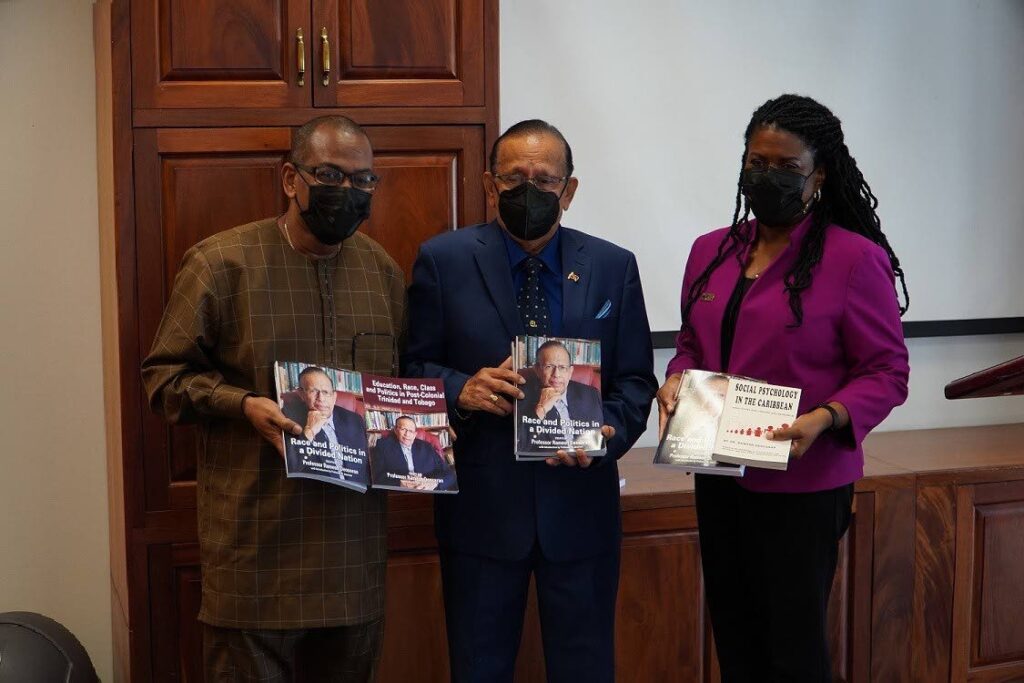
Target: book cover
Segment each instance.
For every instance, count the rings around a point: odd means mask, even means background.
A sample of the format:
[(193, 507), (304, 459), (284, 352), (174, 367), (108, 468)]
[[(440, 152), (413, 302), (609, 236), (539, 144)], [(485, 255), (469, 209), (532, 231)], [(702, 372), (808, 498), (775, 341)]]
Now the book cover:
[(549, 337), (521, 336), (515, 339), (512, 346), (513, 368), (527, 381), (521, 387), (526, 397), (514, 401), (515, 451), (518, 460), (533, 460), (552, 457), (556, 451), (564, 449), (581, 449), (591, 456), (604, 456), (606, 449), (600, 429), (603, 422), (600, 341)]
[(362, 383), (359, 373), (299, 362), (275, 362), (275, 380), (279, 405), (284, 415), (304, 428), (301, 436), (284, 433), (286, 476), (315, 479), (365, 492), (369, 485), (368, 449), (365, 428)]
[(714, 447), (714, 457), (715, 461), (773, 469), (785, 470), (788, 466), (791, 441), (771, 441), (764, 437), (767, 431), (789, 427), (796, 418), (801, 392), (798, 388), (755, 382), (747, 379), (731, 377), (725, 399), (725, 403)]
[(458, 486), (442, 380), (396, 378), (364, 374), (365, 423), (370, 453), (370, 468), (373, 488), (425, 493), (444, 494), (458, 493)]
[(689, 472), (741, 477), (744, 473), (744, 465), (717, 462), (713, 456), (719, 423), (724, 407), (730, 378), (727, 374), (696, 370), (685, 370), (679, 384), (675, 411), (669, 419), (654, 459), (654, 464), (680, 468)]

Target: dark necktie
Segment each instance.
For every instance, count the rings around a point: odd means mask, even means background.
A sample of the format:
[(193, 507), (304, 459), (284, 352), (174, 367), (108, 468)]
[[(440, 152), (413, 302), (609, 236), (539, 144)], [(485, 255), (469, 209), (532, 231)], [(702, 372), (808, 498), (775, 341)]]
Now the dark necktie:
[(549, 308), (540, 283), (540, 274), (544, 267), (543, 261), (536, 257), (528, 257), (523, 265), (525, 276), (523, 283), (518, 294), (518, 307), (527, 335), (542, 336), (550, 335), (551, 325)]

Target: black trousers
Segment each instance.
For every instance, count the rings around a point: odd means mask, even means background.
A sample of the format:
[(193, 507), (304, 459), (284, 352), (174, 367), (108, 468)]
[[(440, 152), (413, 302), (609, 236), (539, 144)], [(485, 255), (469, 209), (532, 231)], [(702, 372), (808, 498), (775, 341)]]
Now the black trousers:
[(537, 547), (527, 559), (507, 561), (441, 550), (441, 563), (452, 682), (457, 683), (511, 683), (521, 638), (530, 577), (534, 576), (541, 626), (547, 683), (607, 683), (614, 680), (614, 621), (619, 572), (619, 552), (568, 562), (553, 562), (544, 558)]
[(827, 605), (837, 562), (838, 543), (850, 524), (852, 504), (853, 484), (815, 493), (758, 493), (745, 490), (731, 477), (696, 474), (696, 499), (705, 588), (722, 675), (722, 683), (827, 683), (832, 680), (826, 630)]
[(383, 637), (383, 618), (368, 623), (349, 626), (292, 630), (242, 630), (203, 625), (205, 683), (245, 683), (256, 682), (289, 683), (368, 683), (374, 680)]

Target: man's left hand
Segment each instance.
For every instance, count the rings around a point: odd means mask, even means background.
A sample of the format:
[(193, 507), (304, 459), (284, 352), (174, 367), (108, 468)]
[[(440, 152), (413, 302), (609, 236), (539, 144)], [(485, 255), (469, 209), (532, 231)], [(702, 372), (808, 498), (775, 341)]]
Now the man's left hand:
[(778, 441), (792, 440), (790, 451), (790, 456), (795, 459), (800, 459), (822, 432), (826, 431), (831, 425), (831, 415), (825, 410), (816, 409), (797, 417), (789, 428), (775, 430), (767, 433), (766, 436), (769, 440)]
[[(549, 466), (558, 466), (562, 465), (572, 467), (579, 465), (582, 468), (588, 468), (594, 460), (581, 449), (575, 449), (571, 451), (567, 450), (557, 450), (555, 458), (546, 458), (545, 461)], [(615, 428), (610, 425), (602, 425), (601, 432), (604, 437), (606, 442), (615, 436)]]

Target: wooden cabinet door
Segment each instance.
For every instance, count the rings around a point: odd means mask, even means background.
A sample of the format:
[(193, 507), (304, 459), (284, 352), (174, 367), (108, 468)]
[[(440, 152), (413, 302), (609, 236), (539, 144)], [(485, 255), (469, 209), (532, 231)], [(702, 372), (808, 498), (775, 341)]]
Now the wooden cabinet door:
[(430, 237), (452, 229), (486, 220), (486, 200), (482, 183), (484, 168), (484, 130), (482, 126), (365, 126), (374, 148), (374, 168), (382, 179), (374, 195), (371, 217), (360, 229), (381, 244), (403, 269), (408, 280), (420, 244)]
[[(137, 269), (140, 357), (148, 353), (184, 251), (201, 239), (232, 226), (282, 213), (287, 206), (280, 179), (280, 167), (290, 147), (291, 128), (181, 129), (145, 129), (135, 133)], [(468, 223), (484, 221), (485, 201), (482, 185), (484, 134), (482, 126), (379, 126), (365, 128), (375, 148), (375, 167), (382, 179), (373, 201), (371, 217), (361, 229), (381, 243), (409, 275), (420, 242), (434, 235)], [(145, 408), (142, 421), (144, 499), (139, 509), (149, 512), (186, 509), (195, 507), (195, 436), (192, 428), (169, 428), (162, 419)]]
[[(182, 257), (187, 249), (206, 237), (230, 227), (283, 212), (286, 206), (280, 182), (280, 167), (291, 145), (289, 128), (242, 128), (234, 129), (144, 129), (135, 133), (137, 274), (140, 358), (148, 353)], [(143, 509), (148, 513), (161, 510), (193, 508), (195, 504), (195, 433), (192, 427), (169, 427), (164, 420), (147, 409), (142, 412)]]
[(1021, 615), (1024, 602), (1024, 481), (1015, 481), (957, 486), (955, 492), (955, 557), (953, 593), (950, 679), (956, 681), (1024, 681), (1024, 620)]
[[(174, 108), (309, 107), (313, 101), (310, 93), (311, 39), (309, 34), (310, 0), (131, 0), (133, 104), (137, 108)], [(308, 69), (304, 81), (300, 83), (299, 72), (301, 59)], [(301, 52), (298, 33), (303, 33)]]
[(497, 35), (487, 36), (485, 30), (485, 11), (496, 15), (496, 7), (488, 0), (313, 0), (313, 37), (315, 44), (314, 102), (318, 106), (397, 106), (482, 106), (484, 102), (484, 40), (497, 40)]

